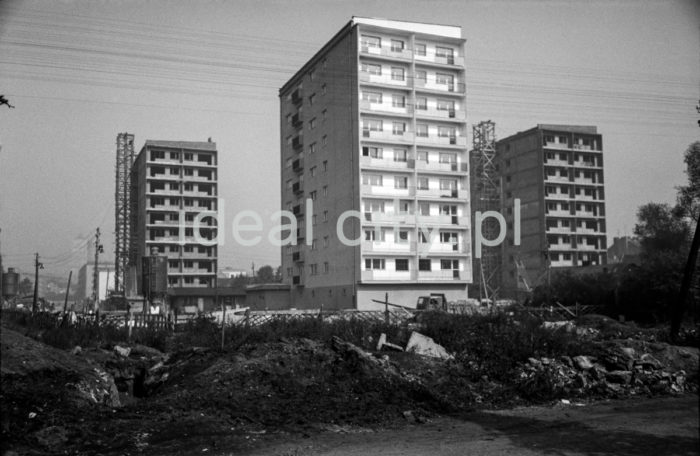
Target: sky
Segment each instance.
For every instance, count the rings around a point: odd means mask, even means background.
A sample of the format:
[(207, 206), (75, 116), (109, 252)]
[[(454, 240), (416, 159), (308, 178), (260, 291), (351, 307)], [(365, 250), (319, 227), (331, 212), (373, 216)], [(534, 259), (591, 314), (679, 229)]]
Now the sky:
[[(651, 201), (674, 203), (677, 186), (685, 183), (683, 152), (700, 137), (697, 107), (700, 97), (700, 7), (697, 1), (546, 1), (392, 0), (370, 1), (310, 0), (201, 1), (165, 0), (5, 0), (0, 2), (0, 91), (16, 108), (0, 107), (0, 249), (4, 265), (32, 274), (35, 251), (40, 254), (46, 277), (64, 277), (87, 261), (87, 249), (97, 227), (101, 229), (106, 261), (114, 257), (115, 138), (120, 131), (134, 134), (137, 152), (146, 140), (216, 141), (219, 154), (220, 197), (225, 200), (224, 228), (229, 228), (236, 212), (255, 209), (265, 219), (264, 234), (272, 227), (269, 216), (280, 208), (279, 112), (278, 89), (353, 16), (384, 18), (461, 26), (466, 43), (467, 114), (469, 126), (484, 120), (494, 120), (498, 139), (543, 124), (595, 125), (603, 136), (608, 237), (632, 234), (638, 206)], [(228, 235), (220, 251), (219, 266), (239, 269), (280, 264), (279, 248), (264, 242), (255, 247), (239, 246)]]

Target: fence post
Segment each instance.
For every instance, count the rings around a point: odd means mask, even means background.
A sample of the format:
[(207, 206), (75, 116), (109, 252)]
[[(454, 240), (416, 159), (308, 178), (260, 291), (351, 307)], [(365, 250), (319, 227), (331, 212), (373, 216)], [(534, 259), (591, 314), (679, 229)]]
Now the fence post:
[(249, 330), (250, 327), (249, 314), (250, 309), (246, 309), (245, 314), (245, 329), (248, 330)]
[(385, 293), (385, 321), (386, 325), (389, 325), (390, 323), (390, 318), (388, 302), (388, 293), (389, 292)]

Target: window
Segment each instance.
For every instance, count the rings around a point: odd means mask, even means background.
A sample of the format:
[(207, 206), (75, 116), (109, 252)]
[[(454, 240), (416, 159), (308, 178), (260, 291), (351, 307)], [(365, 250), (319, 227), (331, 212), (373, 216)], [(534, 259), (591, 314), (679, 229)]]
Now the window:
[(383, 157), (383, 149), (380, 147), (363, 146), (362, 149), (363, 156), (365, 156), (378, 159), (382, 159)]
[(361, 45), (362, 47), (373, 48), (380, 48), (381, 46), (381, 37), (368, 35), (362, 35), (361, 38)]
[(450, 64), (454, 63), (454, 50), (451, 48), (436, 46), (436, 57), (441, 58), (447, 59), (447, 63), (451, 63)]
[(379, 92), (363, 91), (362, 98), (363, 100), (368, 102), (371, 103), (382, 103), (382, 93)]
[(427, 163), (429, 162), (429, 155), (427, 151), (418, 151), (418, 161), (421, 161)]
[(416, 136), (421, 137), (428, 137), (428, 126), (427, 124), (417, 123), (416, 126)]
[(328, 212), (329, 211), (325, 210), (323, 212), (323, 221), (326, 222), (328, 221)]
[(315, 68), (312, 68), (309, 73), (309, 77), (311, 81), (314, 81), (316, 77), (316, 72)]
[(447, 163), (451, 164), (457, 162), (457, 158), (456, 154), (452, 153), (440, 153), (439, 158), (439, 162), (442, 163)]
[(437, 103), (437, 110), (441, 111), (445, 111), (454, 112), (455, 110), (455, 104), (453, 100), (438, 100)]
[(185, 153), (184, 156), (184, 160), (187, 161), (192, 161), (193, 159), (193, 154), (191, 153)]
[(317, 197), (317, 191), (311, 191), (309, 194), (310, 199), (313, 201), (315, 201)]
[(403, 200), (398, 203), (398, 213), (401, 214), (410, 214), (411, 212), (411, 206), (412, 202), (410, 201)]
[(427, 110), (427, 98), (425, 97), (416, 97), (416, 109), (419, 110)]
[(326, 248), (329, 246), (329, 236), (324, 236), (323, 241), (323, 247)]
[(310, 169), (310, 173), (311, 177), (314, 177), (315, 176), (317, 167), (316, 166), (312, 166)]
[(446, 244), (451, 244), (456, 245), (458, 242), (458, 234), (455, 232), (440, 232), (440, 242)]
[(322, 112), (322, 118), (323, 122), (325, 122), (327, 118), (327, 111), (325, 108)]
[(328, 168), (328, 163), (326, 159), (324, 162), (323, 160), (323, 171), (326, 172), (327, 172)]
[(417, 189), (420, 190), (428, 190), (429, 188), (429, 178), (425, 177), (419, 177), (417, 181)]
[(408, 188), (408, 178), (406, 177), (402, 177), (396, 176), (394, 179), (395, 188), (398, 189), (404, 189)]
[(565, 145), (568, 144), (568, 138), (565, 136), (559, 136), (558, 138), (558, 142)]
[(382, 73), (382, 69), (381, 65), (377, 64), (362, 63), (362, 71), (371, 75), (376, 75), (380, 76)]
[(151, 160), (165, 159), (165, 152), (163, 151), (159, 151), (153, 150), (155, 151), (151, 151)]
[(365, 235), (365, 241), (385, 241), (385, 233), (383, 230), (373, 229), (367, 229), (364, 231)]
[(397, 81), (404, 81), (405, 79), (405, 72), (404, 68), (400, 67), (392, 67), (391, 70), (391, 79)]
[(441, 137), (448, 137), (452, 138), (456, 137), (456, 128), (454, 127), (439, 126), (438, 129), (438, 136)]
[(170, 152), (169, 155), (171, 160), (179, 160), (179, 153), (177, 152)]
[(431, 271), (431, 260), (429, 259), (419, 259), (418, 266), (419, 271)]
[(440, 179), (440, 189), (443, 190), (456, 190), (457, 188), (457, 180), (455, 179)]
[(423, 84), (425, 84), (427, 80), (427, 72), (424, 70), (416, 70), (415, 74), (415, 78), (416, 82), (420, 82)]
[(325, 95), (327, 92), (327, 86), (324, 82), (321, 87), (322, 93), (323, 94)]
[(322, 146), (327, 146), (327, 139), (328, 141), (327, 135), (324, 135), (322, 138), (321, 143), (322, 141)]
[(309, 265), (310, 271), (310, 275), (317, 275), (318, 271), (317, 268), (317, 264), (311, 264)]
[(323, 187), (323, 195), (324, 197), (328, 196), (328, 186), (326, 185), (324, 186)]
[(454, 75), (442, 73), (436, 73), (436, 84), (449, 86), (448, 87), (448, 88), (451, 92), (454, 88)]
[(363, 122), (363, 130), (370, 131), (383, 131), (383, 121), (379, 119), (364, 119)]
[(406, 130), (406, 126), (405, 122), (399, 122), (395, 121), (393, 122), (392, 133), (395, 135), (403, 135)]
[(363, 184), (366, 185), (378, 186), (382, 186), (382, 175), (372, 174), (364, 174), (363, 177)]
[(312, 118), (309, 122), (309, 129), (314, 129), (316, 126), (316, 118)]
[(316, 250), (317, 248), (317, 239), (313, 239), (312, 242), (311, 246), (311, 250)]
[(384, 270), (385, 268), (385, 260), (383, 259), (365, 259), (365, 270)]
[(316, 143), (311, 143), (309, 147), (309, 154), (314, 154), (316, 151), (317, 150)]
[(393, 158), (395, 162), (406, 162), (407, 160), (407, 150), (405, 149), (394, 149), (393, 154)]
[(394, 94), (393, 96), (392, 94), (392, 106), (395, 107), (405, 108), (406, 104), (405, 100), (405, 96), (401, 95)]
[(391, 51), (394, 52), (402, 52), (404, 49), (404, 43), (402, 40), (398, 40), (392, 39), (391, 42)]
[(409, 269), (409, 260), (407, 259), (396, 259), (395, 262), (395, 270), (398, 271), (408, 271)]
[(420, 43), (416, 43), (415, 45), (415, 49), (414, 51), (415, 55), (424, 56), (426, 55), (426, 44)]
[(309, 96), (309, 103), (312, 107), (313, 106), (315, 102), (316, 95), (315, 93)]
[(459, 261), (457, 260), (442, 259), (441, 261), (440, 259), (441, 269), (444, 270), (459, 270)]
[(419, 203), (419, 215), (425, 216), (429, 216), (430, 214), (430, 204), (428, 203)]
[(324, 262), (324, 274), (328, 274), (329, 272), (329, 262)]

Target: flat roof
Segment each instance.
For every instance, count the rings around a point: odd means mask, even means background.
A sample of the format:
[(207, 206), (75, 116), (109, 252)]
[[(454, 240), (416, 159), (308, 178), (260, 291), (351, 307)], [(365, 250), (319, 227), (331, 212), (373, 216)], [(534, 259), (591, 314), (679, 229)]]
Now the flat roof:
[(150, 147), (156, 147), (180, 149), (192, 149), (208, 151), (216, 151), (216, 143), (208, 141), (201, 142), (185, 141), (152, 140), (146, 140), (144, 144), (143, 148)]
[(424, 34), (435, 35), (458, 39), (462, 39), (461, 26), (445, 25), (406, 21), (394, 20), (379, 18), (369, 18), (352, 16), (352, 24), (362, 24), (392, 29), (407, 31)]

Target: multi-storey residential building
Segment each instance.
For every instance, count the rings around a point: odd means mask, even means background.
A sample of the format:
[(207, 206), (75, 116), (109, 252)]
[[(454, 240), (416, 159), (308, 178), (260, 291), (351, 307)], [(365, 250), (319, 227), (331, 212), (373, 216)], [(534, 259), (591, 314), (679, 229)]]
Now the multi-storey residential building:
[[(214, 287), (216, 283), (217, 260), (216, 223), (217, 203), (218, 188), (217, 179), (217, 154), (216, 143), (210, 142), (154, 141), (147, 139), (132, 167), (130, 199), (131, 203), (131, 227), (129, 295), (140, 293), (141, 267), (141, 257), (153, 254), (155, 249), (158, 255), (168, 256), (168, 288)], [(195, 226), (199, 226), (199, 231), (195, 233)]]
[[(506, 240), (503, 245), (503, 284), (506, 295), (515, 295), (518, 286), (525, 289), (525, 282), (531, 287), (542, 282), (550, 268), (595, 265), (603, 265), (607, 263), (602, 137), (594, 126), (540, 125), (497, 142), (497, 159), (502, 181), (503, 214), (507, 224)], [(520, 201), (519, 246), (516, 237), (516, 199)]]
[(354, 17), (280, 89), (281, 119), (281, 189), (283, 209), (293, 212), (297, 219), (296, 243), (282, 248), (283, 278), (292, 288), (293, 307), (372, 308), (389, 293), (389, 301), (414, 307), (418, 297), (434, 292), (445, 293), (449, 300), (466, 299), (466, 285), (471, 281), (470, 221), (466, 121), (464, 46), (460, 27)]

